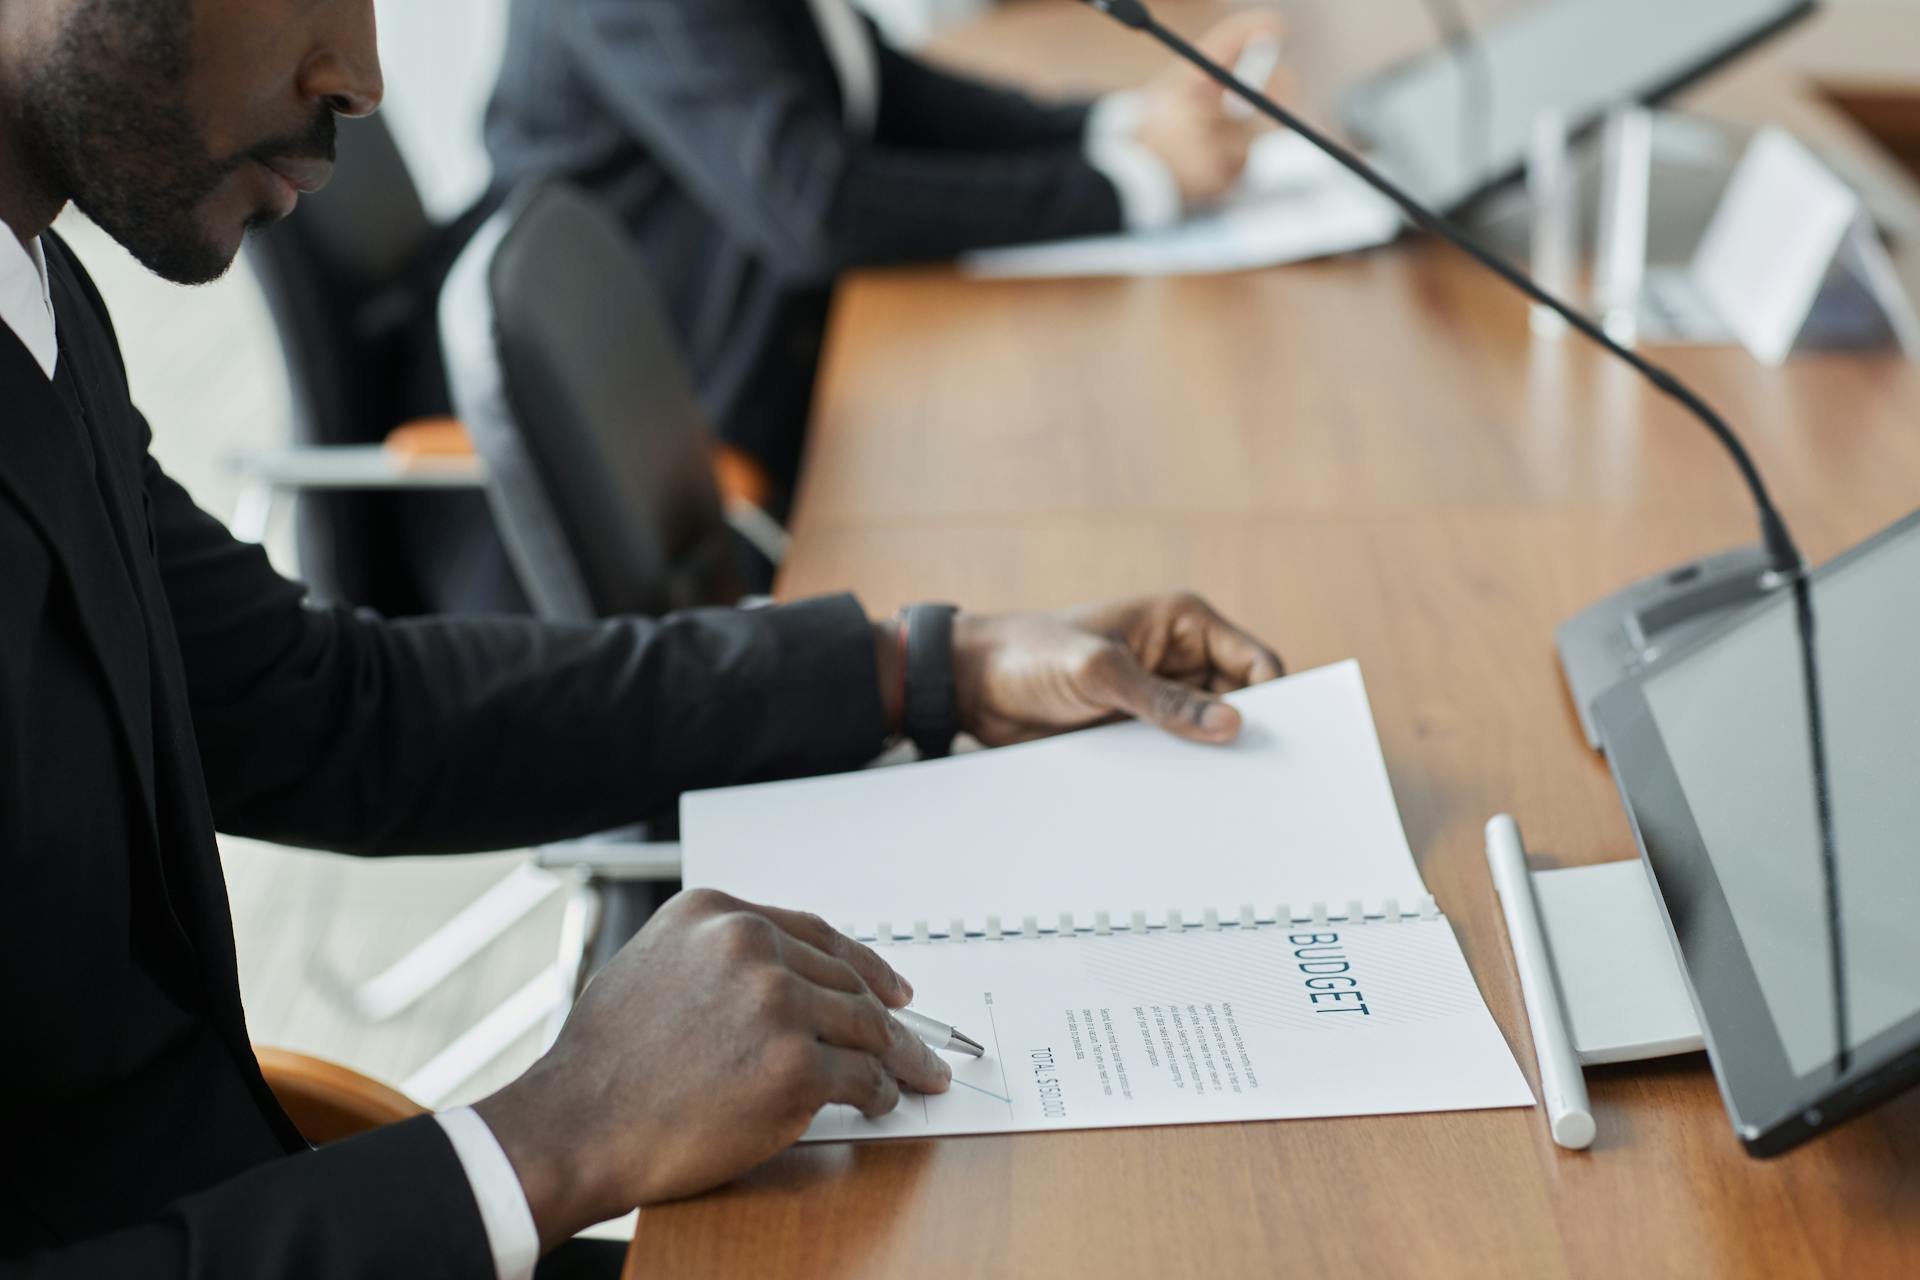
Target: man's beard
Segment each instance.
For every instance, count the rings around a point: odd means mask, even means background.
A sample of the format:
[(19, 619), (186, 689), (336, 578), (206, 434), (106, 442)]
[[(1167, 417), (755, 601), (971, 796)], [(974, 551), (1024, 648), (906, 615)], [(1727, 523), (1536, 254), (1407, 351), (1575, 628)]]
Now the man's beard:
[[(195, 217), (202, 204), (231, 175), (249, 162), (278, 154), (332, 155), (334, 119), (324, 109), (298, 140), (282, 139), (222, 161), (208, 155), (183, 96), (189, 16), (187, 0), (82, 0), (67, 22), (53, 54), (28, 72), (19, 98), (29, 161), (48, 188), (67, 198), (153, 273), (180, 284), (201, 284), (221, 277), (232, 263), (231, 246), (216, 241)], [(246, 223), (250, 231), (273, 220), (264, 209)]]

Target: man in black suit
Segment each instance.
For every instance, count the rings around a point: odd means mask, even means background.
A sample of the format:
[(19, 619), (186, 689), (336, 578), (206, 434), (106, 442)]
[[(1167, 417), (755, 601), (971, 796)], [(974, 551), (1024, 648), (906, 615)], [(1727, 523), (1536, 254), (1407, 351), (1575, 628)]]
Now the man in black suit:
[(784, 1148), (829, 1100), (883, 1113), (905, 1088), (944, 1089), (947, 1069), (887, 1015), (911, 990), (881, 959), (813, 918), (700, 892), (672, 900), (589, 988), (553, 1049), (521, 1079), (475, 1106), (311, 1152), (265, 1086), (248, 1042), (214, 830), (363, 853), (480, 849), (549, 840), (630, 822), (684, 788), (857, 766), (902, 725), (933, 746), (959, 726), (999, 742), (1132, 712), (1202, 741), (1230, 739), (1239, 721), (1213, 693), (1279, 672), (1273, 655), (1189, 597), (1014, 619), (920, 611), (906, 631), (871, 621), (851, 598), (570, 627), (512, 619), (397, 622), (316, 606), (194, 505), (152, 459), (101, 298), (48, 224), (71, 200), (161, 275), (193, 283), (225, 271), (245, 231), (282, 215), (328, 176), (334, 117), (373, 111), (380, 94), (371, 0), (0, 0), (0, 660), (0, 1277), (522, 1276), (582, 1224), (715, 1185)]
[[(722, 439), (761, 461), (778, 487), (795, 481), (832, 281), (843, 270), (864, 265), (946, 259), (973, 248), (1161, 226), (1226, 192), (1240, 175), (1255, 124), (1227, 110), (1220, 89), (1183, 64), (1171, 68), (1141, 91), (1091, 102), (1046, 103), (943, 71), (893, 48), (842, 0), (512, 0), (507, 51), (485, 128), (498, 191), (532, 175), (561, 174), (597, 195), (626, 221), (661, 285)], [(1202, 47), (1228, 66), (1273, 20), (1255, 11), (1239, 15), (1202, 38)]]

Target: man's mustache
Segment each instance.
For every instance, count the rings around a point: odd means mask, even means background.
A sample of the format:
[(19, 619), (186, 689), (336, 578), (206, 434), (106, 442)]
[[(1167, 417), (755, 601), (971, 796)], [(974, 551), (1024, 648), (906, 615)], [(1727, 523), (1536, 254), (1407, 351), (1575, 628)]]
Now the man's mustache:
[(309, 126), (298, 134), (286, 135), (257, 144), (234, 159), (228, 168), (235, 169), (250, 161), (265, 164), (277, 159), (310, 159), (334, 162), (336, 155), (337, 122), (333, 112), (323, 109), (316, 116)]

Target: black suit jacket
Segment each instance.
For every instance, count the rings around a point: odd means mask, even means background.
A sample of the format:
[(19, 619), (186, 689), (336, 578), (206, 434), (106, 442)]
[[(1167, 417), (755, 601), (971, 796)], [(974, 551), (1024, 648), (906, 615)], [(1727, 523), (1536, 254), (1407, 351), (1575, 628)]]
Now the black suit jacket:
[(628, 223), (660, 282), (723, 437), (763, 459), (783, 482), (795, 475), (832, 278), (853, 266), (949, 258), (970, 248), (1118, 230), (1122, 215), (1116, 190), (1080, 155), (1086, 104), (1050, 105), (934, 69), (875, 40), (880, 84), (874, 136), (857, 137), (844, 125), (840, 86), (807, 0), (513, 0), (506, 57), (488, 115), (486, 135), (499, 185), (542, 174), (562, 174), (604, 198)]
[(568, 628), (515, 619), (399, 622), (305, 604), (301, 587), (275, 576), (258, 548), (233, 541), (152, 460), (102, 303), (69, 251), (45, 238), (61, 344), (58, 379), (50, 384), (17, 337), (0, 325), (0, 1276), (491, 1276), (492, 1264), (469, 1184), (436, 1122), (424, 1118), (311, 1153), (266, 1089), (249, 1047), (214, 829), (364, 853), (506, 847), (629, 824), (687, 787), (852, 766), (872, 754), (884, 734), (868, 624), (856, 603), (843, 598), (754, 613), (714, 612)]

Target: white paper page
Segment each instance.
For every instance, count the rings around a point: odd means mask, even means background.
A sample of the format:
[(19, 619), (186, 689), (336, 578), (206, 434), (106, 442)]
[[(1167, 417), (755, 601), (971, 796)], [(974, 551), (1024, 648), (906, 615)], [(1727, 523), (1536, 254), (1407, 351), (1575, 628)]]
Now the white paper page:
[(832, 776), (688, 794), (681, 806), (686, 885), (721, 888), (747, 899), (811, 910), (866, 934), (882, 920), (904, 933), (916, 919), (942, 930), (956, 916), (975, 929), (993, 914), (1014, 925), (1027, 913), (1051, 924), (1060, 912), (1075, 912), (1085, 924), (1101, 909), (1120, 920), (1141, 909), (1157, 921), (1172, 907), (1197, 920), (1208, 907), (1231, 919), (1245, 903), (1267, 916), (1282, 901), (1304, 916), (1317, 901), (1339, 915), (1354, 898), (1372, 912), (1388, 897), (1410, 910), (1425, 891), (1401, 827), (1357, 663), (1348, 661), (1229, 695), (1245, 722), (1232, 746), (1196, 745), (1133, 722), (947, 759)]
[(983, 1059), (947, 1054), (956, 1083), (943, 1095), (904, 1094), (895, 1112), (870, 1122), (851, 1107), (827, 1107), (816, 1119), (805, 1139), (830, 1140), (1382, 1114), (1532, 1105), (1530, 1089), (1476, 988), (1447, 921), (1411, 919), (1397, 924), (1251, 929), (1047, 940), (896, 945), (884, 953), (916, 986), (916, 1008), (956, 1024), (987, 1048)]
[(1258, 268), (1357, 250), (1391, 241), (1403, 225), (1397, 208), (1295, 134), (1271, 132), (1256, 141), (1241, 187), (1217, 210), (1194, 216), (1164, 230), (1073, 239), (972, 252), (961, 258), (962, 269), (979, 277), (1123, 276), (1215, 272)]

